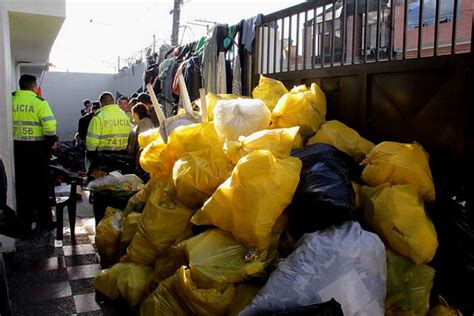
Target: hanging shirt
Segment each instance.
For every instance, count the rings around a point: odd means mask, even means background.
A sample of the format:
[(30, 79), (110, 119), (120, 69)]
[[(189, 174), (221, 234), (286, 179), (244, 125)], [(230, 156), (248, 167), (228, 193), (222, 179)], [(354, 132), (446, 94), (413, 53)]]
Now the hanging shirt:
[(39, 97), (33, 91), (27, 90), (18, 90), (13, 94), (12, 101), (13, 136), (15, 141), (41, 141), (45, 140), (45, 136), (55, 136), (57, 123), (53, 113), (47, 101)]
[(90, 123), (86, 139), (86, 146), (88, 151), (119, 151), (127, 149), (129, 135), (131, 131), (131, 125), (128, 117), (120, 108), (117, 104), (112, 104), (103, 107), (97, 111)]

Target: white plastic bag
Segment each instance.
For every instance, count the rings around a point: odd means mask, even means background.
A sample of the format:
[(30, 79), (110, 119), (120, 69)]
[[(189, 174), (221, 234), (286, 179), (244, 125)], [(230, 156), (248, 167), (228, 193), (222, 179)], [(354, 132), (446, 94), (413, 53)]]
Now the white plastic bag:
[(230, 140), (237, 140), (241, 136), (247, 136), (253, 133), (264, 129), (268, 127), (270, 123), (271, 113), (270, 111), (263, 101), (256, 99), (236, 99), (232, 100), (222, 100), (218, 102), (214, 110), (214, 124), (220, 138)]
[(137, 176), (133, 174), (129, 174), (123, 175), (118, 171), (113, 171), (106, 176), (94, 180), (89, 183), (87, 187), (90, 191), (113, 190), (138, 191), (144, 187), (143, 181)]
[(282, 261), (271, 275), (266, 284), (252, 302), (238, 315), (256, 315), (282, 312), (309, 305), (322, 303), (333, 298), (342, 305), (344, 315), (384, 315), (384, 303), (386, 291), (386, 258), (385, 247), (377, 235), (363, 230), (358, 222), (347, 222), (337, 227), (334, 226), (328, 229), (303, 236), (299, 243), (299, 247), (286, 259)]

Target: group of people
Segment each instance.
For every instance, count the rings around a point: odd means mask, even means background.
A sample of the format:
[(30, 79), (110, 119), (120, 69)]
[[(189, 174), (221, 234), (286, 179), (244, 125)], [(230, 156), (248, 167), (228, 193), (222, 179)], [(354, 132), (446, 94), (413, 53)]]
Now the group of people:
[[(49, 165), (52, 150), (57, 150), (58, 139), (56, 135), (57, 122), (48, 102), (38, 95), (38, 88), (36, 77), (29, 75), (22, 75), (19, 81), (19, 89), (12, 94), (12, 118), (14, 145), (18, 218), (23, 230), (28, 233), (33, 229), (33, 222), (48, 230), (54, 228), (51, 211), (50, 192), (51, 187)], [(130, 99), (124, 96), (115, 101), (114, 96), (109, 92), (103, 92), (97, 101), (84, 100), (83, 116), (79, 121), (76, 142), (85, 145), (86, 161), (86, 166), (91, 170), (101, 164), (100, 157), (102, 153), (121, 154), (129, 156), (139, 169), (138, 158), (139, 152), (138, 135), (143, 132), (159, 125), (150, 97), (144, 93), (132, 95)]]

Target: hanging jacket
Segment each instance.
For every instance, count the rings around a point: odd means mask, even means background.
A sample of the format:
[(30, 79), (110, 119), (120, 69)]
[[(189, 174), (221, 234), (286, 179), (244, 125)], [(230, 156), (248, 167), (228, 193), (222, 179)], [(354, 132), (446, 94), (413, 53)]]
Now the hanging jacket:
[(39, 97), (33, 91), (25, 90), (18, 90), (13, 95), (12, 102), (13, 137), (15, 141), (44, 141), (48, 136), (55, 137), (57, 123), (53, 113), (47, 101)]
[(112, 104), (103, 107), (97, 111), (89, 126), (86, 141), (86, 146), (88, 151), (119, 151), (127, 149), (129, 135), (131, 131), (131, 125), (128, 116), (121, 110), (117, 104)]

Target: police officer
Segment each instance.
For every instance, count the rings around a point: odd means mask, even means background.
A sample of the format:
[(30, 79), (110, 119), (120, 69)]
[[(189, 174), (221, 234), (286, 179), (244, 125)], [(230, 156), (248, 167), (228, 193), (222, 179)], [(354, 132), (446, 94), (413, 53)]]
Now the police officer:
[(87, 134), (86, 139), (87, 158), (91, 163), (91, 171), (100, 164), (97, 154), (102, 152), (107, 153), (126, 153), (129, 135), (131, 131), (131, 127), (130, 120), (126, 114), (120, 109), (119, 105), (115, 104), (114, 98), (110, 92), (105, 92), (101, 94), (99, 101), (101, 108), (96, 112), (90, 123)]
[(56, 131), (56, 120), (48, 102), (37, 95), (38, 86), (34, 76), (25, 74), (21, 76), (19, 83), (20, 89), (13, 93), (12, 102), (12, 111), (14, 146), (16, 181), (17, 204), (18, 216), (25, 232), (30, 234), (35, 211), (37, 215), (36, 221), (47, 229), (53, 228), (51, 206), (49, 201), (50, 189), (50, 175), (49, 171), (50, 149), (57, 142)]

